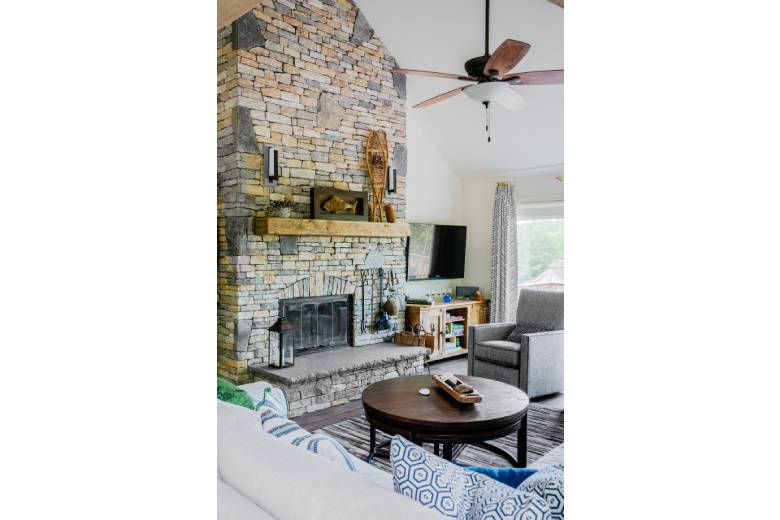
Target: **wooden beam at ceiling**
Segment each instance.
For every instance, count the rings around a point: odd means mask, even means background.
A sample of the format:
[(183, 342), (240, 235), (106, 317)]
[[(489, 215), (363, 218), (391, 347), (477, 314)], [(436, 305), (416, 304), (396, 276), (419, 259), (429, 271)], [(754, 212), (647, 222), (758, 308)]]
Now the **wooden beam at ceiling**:
[(554, 4), (562, 8), (564, 8), (564, 0), (547, 0)]
[(227, 25), (243, 15), (260, 3), (259, 0), (218, 0), (217, 16), (217, 28), (219, 29)]

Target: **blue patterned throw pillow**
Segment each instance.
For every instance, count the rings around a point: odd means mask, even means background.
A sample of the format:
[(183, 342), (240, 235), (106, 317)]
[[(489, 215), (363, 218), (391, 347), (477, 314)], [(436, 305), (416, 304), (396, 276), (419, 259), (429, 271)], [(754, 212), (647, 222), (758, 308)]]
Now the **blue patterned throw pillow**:
[(503, 467), (499, 468), (489, 467), (466, 467), (470, 470), (487, 476), (501, 483), (513, 488), (518, 488), (523, 481), (539, 470), (530, 468), (523, 468)]
[(270, 407), (262, 405), (259, 409), (262, 427), (265, 432), (289, 443), (294, 446), (301, 447), (341, 465), (351, 471), (357, 471), (354, 459), (337, 441), (325, 435), (319, 434), (313, 434), (302, 428), (292, 421), (280, 415)]
[(518, 486), (518, 490), (543, 498), (548, 504), (552, 513), (550, 517), (551, 520), (563, 520), (564, 516), (564, 471), (562, 465), (552, 465), (546, 467), (527, 478)]
[(428, 452), (399, 436), (394, 436), (391, 445), (391, 459), (395, 491), (416, 501), (450, 518), (460, 520), (550, 520), (550, 509), (545, 501), (536, 496), (523, 493), (483, 475), (468, 470), (444, 460)]

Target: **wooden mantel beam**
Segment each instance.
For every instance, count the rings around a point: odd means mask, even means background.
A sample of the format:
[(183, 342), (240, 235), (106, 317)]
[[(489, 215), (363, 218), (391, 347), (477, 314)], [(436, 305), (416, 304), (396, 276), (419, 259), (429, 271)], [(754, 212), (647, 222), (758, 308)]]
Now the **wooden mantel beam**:
[(305, 236), (332, 236), (369, 237), (405, 237), (410, 235), (410, 224), (399, 222), (395, 223), (352, 221), (265, 217), (256, 217), (255, 222), (255, 235)]
[(217, 24), (217, 30), (227, 25), (243, 15), (260, 3), (259, 0), (218, 0), (217, 13), (218, 17)]

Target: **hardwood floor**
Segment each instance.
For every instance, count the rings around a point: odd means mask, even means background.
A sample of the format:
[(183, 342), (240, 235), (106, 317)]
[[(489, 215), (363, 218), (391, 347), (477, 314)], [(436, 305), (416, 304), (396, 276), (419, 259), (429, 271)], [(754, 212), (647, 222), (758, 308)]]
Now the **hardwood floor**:
[(362, 401), (359, 398), (346, 404), (333, 407), (308, 413), (290, 419), (303, 428), (311, 432), (323, 427), (340, 422), (347, 419), (359, 417), (363, 412)]
[(460, 356), (462, 357), (453, 358), (431, 363), (429, 365), (432, 372), (437, 373), (448, 372), (454, 374), (467, 375), (467, 356)]
[[(361, 416), (363, 412), (362, 401), (358, 399), (347, 404), (312, 412), (293, 418), (296, 423), (310, 432), (348, 419)], [(432, 373), (439, 373), (446, 372), (465, 375), (467, 371), (467, 358), (465, 356), (431, 363), (427, 365)], [(549, 407), (563, 409), (563, 393), (532, 400), (536, 402), (542, 403)]]

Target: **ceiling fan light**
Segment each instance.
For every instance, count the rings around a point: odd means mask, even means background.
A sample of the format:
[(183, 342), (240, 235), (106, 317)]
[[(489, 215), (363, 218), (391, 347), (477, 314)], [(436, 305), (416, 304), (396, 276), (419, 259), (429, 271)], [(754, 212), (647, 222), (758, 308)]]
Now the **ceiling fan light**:
[(470, 98), (480, 103), (493, 102), (497, 103), (508, 110), (516, 110), (524, 108), (527, 104), (521, 95), (511, 88), (508, 84), (501, 82), (486, 82), (466, 87), (464, 91)]

